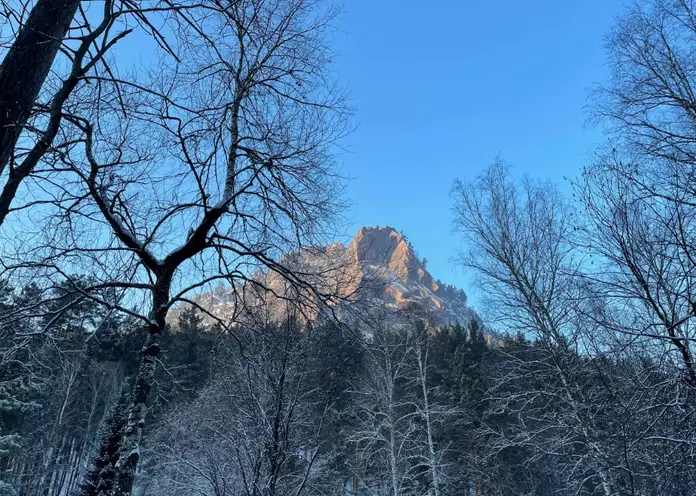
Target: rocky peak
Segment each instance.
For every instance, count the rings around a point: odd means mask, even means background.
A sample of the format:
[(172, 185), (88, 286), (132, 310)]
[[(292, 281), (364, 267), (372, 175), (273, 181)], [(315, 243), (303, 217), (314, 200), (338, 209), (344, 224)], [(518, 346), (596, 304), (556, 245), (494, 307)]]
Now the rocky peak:
[[(309, 247), (297, 253), (286, 255), (284, 263), (301, 268), (306, 277), (313, 273), (321, 274), (314, 284), (328, 292), (347, 295), (356, 295), (359, 300), (367, 301), (388, 309), (401, 309), (413, 304), (420, 305), (441, 323), (466, 322), (475, 315), (467, 305), (465, 292), (448, 285), (441, 284), (433, 278), (417, 255), (413, 247), (405, 237), (392, 227), (381, 227), (361, 227), (347, 247), (341, 243)], [(207, 294), (198, 297), (198, 303), (205, 307), (211, 306), (221, 308), (226, 304), (233, 308), (235, 295), (226, 298), (222, 295)], [(257, 275), (264, 278), (263, 285), (272, 289), (274, 294), (284, 294), (285, 282), (283, 278), (273, 273)]]
[(360, 263), (375, 264), (379, 264), (391, 259), (396, 252), (403, 254), (412, 254), (404, 237), (392, 227), (387, 226), (385, 227), (361, 227), (356, 235), (350, 244), (349, 249), (355, 253), (356, 261)]
[(361, 227), (349, 246), (348, 250), (352, 255), (356, 264), (363, 266), (383, 266), (403, 284), (408, 287), (412, 285), (422, 285), (435, 292), (440, 289), (417, 256), (412, 246), (405, 237), (392, 227)]

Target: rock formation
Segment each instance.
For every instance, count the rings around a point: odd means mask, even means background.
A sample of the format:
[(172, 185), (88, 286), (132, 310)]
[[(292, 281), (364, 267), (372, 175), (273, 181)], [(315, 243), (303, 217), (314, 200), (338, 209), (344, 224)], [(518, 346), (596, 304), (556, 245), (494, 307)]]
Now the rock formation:
[[(435, 280), (418, 257), (414, 249), (405, 237), (392, 227), (361, 227), (349, 245), (337, 243), (319, 247), (309, 247), (298, 253), (288, 255), (281, 261), (283, 265), (301, 273), (303, 278), (316, 290), (300, 289), (288, 284), (286, 279), (277, 273), (257, 274), (256, 278), (268, 291), (257, 291), (220, 287), (214, 291), (197, 297), (197, 303), (229, 321), (233, 321), (242, 307), (264, 308), (267, 317), (280, 318), (286, 314), (288, 301), (299, 300), (303, 302), (300, 312), (303, 318), (314, 319), (322, 306), (319, 302), (326, 294), (330, 310), (345, 315), (356, 305), (363, 309), (368, 307), (392, 311), (416, 304), (428, 313), (433, 320), (441, 324), (448, 324), (457, 321), (465, 323), (475, 315), (467, 305), (466, 296), (463, 291)], [(240, 298), (244, 298), (244, 304), (240, 305)]]

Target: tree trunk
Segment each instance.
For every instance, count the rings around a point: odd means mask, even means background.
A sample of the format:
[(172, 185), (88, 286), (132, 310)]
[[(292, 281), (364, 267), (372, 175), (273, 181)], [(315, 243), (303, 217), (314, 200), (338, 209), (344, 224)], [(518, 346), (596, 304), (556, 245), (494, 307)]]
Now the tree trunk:
[(157, 359), (160, 352), (161, 335), (165, 327), (172, 273), (167, 273), (156, 283), (153, 296), (153, 304), (147, 338), (141, 352), (141, 359), (130, 402), (128, 415), (120, 443), (118, 460), (115, 467), (115, 489), (112, 496), (129, 496), (132, 492), (137, 466), (140, 456), (140, 444), (145, 424), (148, 403), (155, 380), (155, 374)]
[(429, 464), (429, 468), (433, 486), (433, 496), (440, 496), (440, 487), (438, 469), (438, 465), (433, 438), (432, 424), (430, 414), (429, 393), (427, 385), (427, 350), (424, 359), (422, 346), (418, 345), (416, 349), (419, 379), (423, 397), (423, 413), (425, 421), (428, 446)]
[(129, 496), (132, 490), (137, 466), (140, 456), (140, 444), (144, 427), (148, 401), (153, 387), (156, 367), (156, 359), (160, 352), (161, 330), (156, 324), (150, 327), (158, 329), (151, 329), (141, 352), (141, 361), (136, 378), (127, 420), (120, 445), (119, 456), (115, 469), (116, 473), (116, 487), (115, 496)]
[(0, 66), (0, 175), (4, 170), (11, 157), (22, 130), (28, 118), (64, 38), (80, 4), (81, 0), (39, 0), (32, 11)]

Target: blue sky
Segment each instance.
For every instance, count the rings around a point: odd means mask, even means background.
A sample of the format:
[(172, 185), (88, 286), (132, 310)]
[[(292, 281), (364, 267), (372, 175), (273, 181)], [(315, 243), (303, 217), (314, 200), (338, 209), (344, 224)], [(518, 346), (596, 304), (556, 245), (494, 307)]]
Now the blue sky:
[(546, 0), (436, 0), (429, 2), (410, 0), (349, 1), (339, 23), (342, 32), (338, 40), (340, 77), (349, 87), (357, 112), (357, 131), (346, 140), (351, 152), (341, 157), (345, 173), (353, 177), (347, 192), (353, 202), (351, 234), (361, 225), (391, 225), (407, 234), (434, 276), (474, 293), (467, 275), (450, 261), (462, 244), (452, 233), (449, 190), (454, 179), (473, 177), (498, 155), (515, 164), (517, 172), (563, 182), (563, 176), (574, 177), (591, 157), (592, 151), (602, 140), (600, 131), (586, 126), (585, 107), (591, 87), (607, 79), (603, 39), (624, 3), (619, 0), (554, 1)]

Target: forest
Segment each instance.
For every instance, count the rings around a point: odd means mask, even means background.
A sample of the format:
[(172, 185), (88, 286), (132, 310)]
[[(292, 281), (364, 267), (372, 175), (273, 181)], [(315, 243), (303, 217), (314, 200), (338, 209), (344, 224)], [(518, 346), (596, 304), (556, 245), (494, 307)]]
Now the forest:
[[(472, 277), (480, 298), (462, 321), (444, 321), (411, 296), (414, 287), (378, 278), (397, 270), (393, 264), (356, 266), (335, 243), (346, 225), (348, 175), (341, 169), (341, 152), (359, 117), (343, 75), (335, 70), (335, 35), (343, 6), (322, 0), (0, 0), (0, 475), (0, 496), (552, 496), (691, 496), (696, 494), (696, 258), (696, 4), (690, 0), (643, 0), (623, 6), (604, 42), (609, 78), (590, 92), (587, 112), (605, 140), (565, 188), (547, 179), (523, 174), (501, 157), (473, 176), (464, 171), (451, 184), (452, 231), (461, 247), (453, 263)], [(404, 236), (402, 280), (427, 281), (429, 302), (471, 305), (464, 289), (434, 281)], [(420, 174), (437, 174), (436, 164), (424, 164)]]

